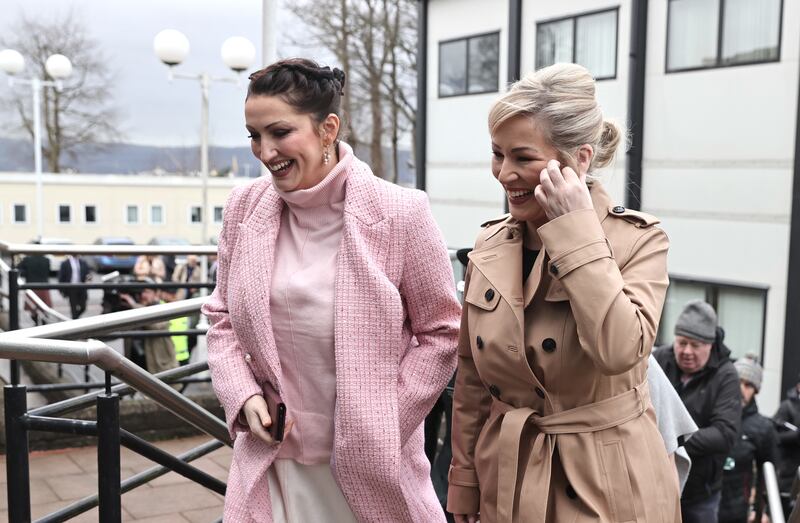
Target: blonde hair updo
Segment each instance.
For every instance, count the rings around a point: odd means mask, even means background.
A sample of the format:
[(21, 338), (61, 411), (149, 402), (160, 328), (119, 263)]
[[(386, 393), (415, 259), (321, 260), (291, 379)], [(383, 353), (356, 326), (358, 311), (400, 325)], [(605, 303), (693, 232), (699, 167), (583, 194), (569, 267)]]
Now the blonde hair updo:
[(574, 167), (576, 163), (575, 155), (582, 144), (593, 146), (594, 154), (588, 170), (590, 176), (597, 169), (610, 165), (624, 134), (616, 124), (603, 118), (602, 111), (595, 97), (595, 81), (586, 68), (576, 64), (558, 63), (528, 74), (509, 88), (493, 105), (488, 116), (489, 131), (493, 134), (498, 127), (508, 120), (519, 115), (527, 115), (534, 119), (553, 147), (565, 156), (562, 160)]

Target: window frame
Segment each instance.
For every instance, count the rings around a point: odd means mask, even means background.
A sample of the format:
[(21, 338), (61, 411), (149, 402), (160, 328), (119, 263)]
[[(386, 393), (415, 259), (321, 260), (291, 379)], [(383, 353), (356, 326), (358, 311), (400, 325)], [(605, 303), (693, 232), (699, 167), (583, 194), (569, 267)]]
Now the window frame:
[[(188, 208), (188, 217), (187, 215), (188, 224), (192, 226), (198, 226), (203, 224), (203, 212), (204, 210), (202, 205), (197, 205), (191, 204)], [(192, 219), (192, 210), (195, 208), (199, 208), (201, 213), (200, 216), (200, 220), (195, 223)]]
[[(56, 213), (55, 218), (56, 224), (60, 225), (65, 224), (72, 224), (74, 220), (73, 219), (73, 213), (72, 204), (64, 203), (57, 203), (56, 206)], [(61, 221), (61, 208), (65, 206), (68, 210), (69, 216), (69, 220), (65, 221)]]
[[(142, 223), (141, 216), (141, 205), (137, 204), (125, 204), (123, 208), (123, 220), (126, 225), (139, 225)], [(133, 222), (128, 220), (128, 209), (131, 207), (135, 207), (137, 210), (137, 221)]]
[(761, 342), (759, 350), (759, 361), (763, 362), (764, 358), (766, 331), (767, 324), (768, 298), (770, 286), (761, 284), (746, 284), (728, 280), (708, 278), (708, 279), (676, 274), (669, 274), (670, 285), (674, 282), (679, 283), (696, 285), (705, 287), (705, 295), (704, 299), (707, 303), (711, 304), (716, 312), (718, 309), (719, 288), (747, 290), (748, 291), (759, 291), (763, 293), (762, 298), (762, 311)]
[[(224, 206), (222, 205), (215, 205), (213, 206), (212, 207), (212, 219), (214, 224), (221, 224), (223, 223), (224, 215)], [(216, 210), (220, 208), (220, 219), (218, 222), (216, 219)]]
[(726, 64), (722, 62), (722, 52), (724, 33), (724, 25), (725, 5), (728, 0), (719, 0), (718, 13), (718, 18), (716, 56), (715, 64), (708, 66), (698, 66), (683, 68), (669, 69), (670, 20), (670, 11), (675, 0), (667, 0), (667, 14), (666, 25), (664, 73), (669, 74), (710, 70), (764, 64), (776, 63), (781, 62), (783, 28), (784, 0), (779, 0), (780, 4), (778, 22), (778, 44), (777, 55), (775, 59), (765, 60), (757, 60), (745, 62)]
[[(619, 14), (620, 6), (616, 6), (577, 13), (570, 15), (540, 20), (537, 20), (535, 24), (534, 41), (538, 42), (538, 33), (540, 25), (544, 25), (571, 20), (572, 22), (572, 58), (571, 63), (575, 63), (575, 56), (577, 45), (577, 22), (578, 18), (602, 14), (609, 12), (615, 12), (614, 66), (614, 74), (611, 76), (595, 77), (593, 74), (594, 81), (617, 80), (619, 69)], [(541, 66), (536, 62), (537, 48), (534, 42), (534, 71), (546, 66)]]
[[(155, 203), (148, 205), (148, 214), (147, 218), (148, 220), (148, 224), (152, 226), (163, 226), (167, 224), (166, 215), (166, 205), (159, 203)], [(155, 222), (151, 219), (153, 218), (152, 213), (154, 207), (161, 207), (161, 216), (162, 220), (159, 222)]]
[[(438, 98), (448, 98), (496, 93), (500, 90), (500, 37), (501, 29), (454, 38), (438, 41), (437, 85), (437, 94)], [(469, 40), (477, 38), (486, 37), (488, 36), (496, 36), (498, 43), (497, 64), (498, 72), (496, 86), (493, 90), (489, 90), (477, 92), (469, 92), (470, 50)], [(442, 94), (441, 89), (441, 81), (442, 45), (461, 41), (466, 41), (466, 89), (464, 93), (448, 94)]]
[[(85, 225), (98, 225), (100, 220), (99, 219), (99, 210), (98, 205), (94, 204), (82, 204), (82, 223)], [(86, 211), (88, 207), (93, 207), (94, 209), (95, 221), (86, 221)]]
[[(10, 206), (10, 223), (17, 225), (26, 225), (30, 223), (30, 209), (28, 203), (12, 203)], [(16, 209), (17, 205), (23, 207), (25, 215), (25, 221), (16, 221)]]

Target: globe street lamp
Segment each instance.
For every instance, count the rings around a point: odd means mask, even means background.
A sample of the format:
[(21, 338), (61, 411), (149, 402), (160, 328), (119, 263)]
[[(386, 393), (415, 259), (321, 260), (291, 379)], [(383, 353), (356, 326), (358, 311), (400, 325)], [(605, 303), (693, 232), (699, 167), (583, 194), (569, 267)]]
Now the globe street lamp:
[(72, 65), (69, 59), (61, 54), (54, 54), (48, 57), (45, 63), (46, 74), (54, 81), (49, 81), (33, 76), (29, 79), (15, 79), (14, 76), (22, 72), (25, 67), (25, 59), (18, 51), (11, 49), (0, 50), (0, 68), (9, 75), (9, 87), (17, 83), (31, 85), (33, 98), (33, 115), (32, 122), (34, 138), (34, 158), (36, 182), (36, 211), (37, 233), (39, 237), (43, 236), (42, 156), (41, 151), (42, 147), (41, 126), (41, 92), (43, 87), (54, 87), (60, 91), (62, 87), (61, 80), (69, 76), (72, 71)]
[(208, 229), (208, 126), (209, 85), (214, 81), (234, 83), (238, 84), (240, 79), (239, 74), (251, 66), (255, 58), (255, 47), (250, 41), (242, 37), (230, 37), (222, 44), (221, 53), (223, 61), (237, 76), (216, 77), (204, 72), (195, 74), (178, 73), (173, 71), (173, 67), (178, 65), (188, 56), (190, 49), (189, 41), (183, 33), (172, 29), (167, 29), (158, 33), (153, 42), (154, 50), (158, 58), (169, 67), (168, 78), (171, 80), (175, 78), (199, 81), (201, 88), (201, 166), (202, 188), (202, 207), (201, 211), (202, 243), (209, 242)]

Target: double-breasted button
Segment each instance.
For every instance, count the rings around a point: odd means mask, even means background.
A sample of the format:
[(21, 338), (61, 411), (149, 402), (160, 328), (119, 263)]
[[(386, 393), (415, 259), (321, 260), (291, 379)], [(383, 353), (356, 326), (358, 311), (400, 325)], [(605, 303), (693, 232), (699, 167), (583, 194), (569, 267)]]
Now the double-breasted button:
[(246, 353), (244, 357), (245, 361), (249, 363), (252, 359), (251, 355), (248, 353)]
[(542, 347), (545, 351), (549, 353), (555, 351), (557, 346), (556, 342), (554, 339), (550, 338), (545, 338), (542, 343)]
[(476, 345), (479, 350), (483, 349), (484, 345), (484, 343), (481, 337), (482, 336), (477, 336), (476, 341)]
[(535, 390), (538, 396), (543, 399), (545, 398), (545, 394), (543, 390), (541, 388), (537, 387), (536, 388)]
[(485, 299), (490, 302), (492, 301), (495, 295), (495, 291), (494, 290), (490, 288), (485, 293)]
[(611, 210), (616, 214), (621, 214), (625, 212), (625, 207), (621, 206), (616, 206)]
[(496, 398), (500, 398), (500, 389), (495, 385), (490, 385), (489, 390), (490, 394)]
[(559, 272), (557, 267), (555, 264), (551, 264), (550, 267), (550, 272), (554, 275), (558, 275), (558, 271)]
[(567, 497), (571, 499), (575, 499), (577, 498), (577, 494), (573, 487), (572, 488), (571, 484), (567, 484), (567, 485), (565, 489)]

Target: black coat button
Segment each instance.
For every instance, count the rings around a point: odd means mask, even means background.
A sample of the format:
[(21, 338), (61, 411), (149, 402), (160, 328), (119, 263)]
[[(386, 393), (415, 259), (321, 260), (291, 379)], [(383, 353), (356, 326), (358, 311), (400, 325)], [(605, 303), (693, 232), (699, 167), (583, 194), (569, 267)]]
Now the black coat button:
[(490, 385), (489, 390), (490, 394), (496, 398), (500, 398), (500, 389), (495, 385)]
[(481, 337), (482, 336), (477, 336), (476, 341), (476, 345), (479, 350), (484, 348), (484, 343)]
[(495, 295), (495, 291), (492, 289), (488, 289), (485, 293), (485, 299), (490, 302), (492, 301)]
[(558, 269), (556, 265), (552, 264), (550, 266), (550, 271), (553, 275), (557, 275), (558, 273)]
[(535, 390), (537, 394), (538, 395), (543, 399), (545, 398), (545, 394), (543, 390), (541, 388), (537, 387)]
[(566, 493), (567, 497), (571, 499), (575, 499), (577, 498), (577, 494), (573, 487), (569, 484), (566, 487)]
[(542, 347), (545, 351), (549, 353), (555, 351), (557, 345), (555, 340), (551, 338), (545, 338), (542, 343)]
[(617, 214), (621, 214), (625, 212), (625, 208), (622, 206), (615, 206), (611, 211)]

